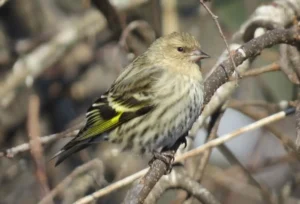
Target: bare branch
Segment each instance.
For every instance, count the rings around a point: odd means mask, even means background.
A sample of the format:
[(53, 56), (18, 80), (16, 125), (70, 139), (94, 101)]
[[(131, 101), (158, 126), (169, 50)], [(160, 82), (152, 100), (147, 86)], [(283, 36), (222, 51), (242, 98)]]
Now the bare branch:
[(149, 168), (147, 168), (138, 172), (127, 177), (112, 184), (91, 194), (84, 197), (76, 201), (74, 204), (84, 204), (93, 202), (96, 199), (108, 194), (120, 188), (128, 185), (135, 181), (137, 179), (141, 177), (146, 174)]
[[(265, 128), (276, 136), (280, 141), (285, 148), (286, 146), (286, 149), (289, 149), (295, 152), (297, 152), (297, 148), (294, 142), (287, 136), (286, 136), (280, 132), (274, 127), (270, 125), (266, 125)], [(238, 110), (248, 116), (254, 119), (254, 120), (258, 120), (264, 117), (262, 116), (261, 116), (251, 111), (248, 111), (242, 108), (235, 108)], [(298, 158), (300, 159), (300, 157), (298, 154)]]
[[(180, 155), (175, 158), (175, 162), (179, 162), (187, 159), (193, 157), (202, 153), (208, 149), (215, 147), (228, 141), (243, 133), (259, 128), (267, 124), (277, 121), (286, 117), (288, 112), (289, 115), (296, 109), (288, 109), (286, 112), (282, 111), (255, 122), (230, 133), (222, 136), (207, 143), (199, 147), (189, 151)], [(161, 176), (159, 175), (154, 175), (155, 171), (151, 173), (151, 169), (147, 168), (114, 183), (108, 186), (78, 200), (75, 204), (84, 204), (92, 202), (92, 201), (122, 187), (126, 186), (147, 173), (156, 176)], [(135, 201), (141, 202), (142, 200), (136, 197), (135, 196)], [(156, 164), (159, 164), (159, 160), (155, 160)], [(141, 181), (139, 187), (143, 187)], [(144, 183), (145, 186), (149, 183)], [(161, 165), (165, 166), (166, 164)], [(144, 181), (146, 180), (141, 180)]]
[(249, 100), (243, 101), (231, 99), (228, 103), (226, 107), (235, 108), (233, 109), (238, 108), (240, 111), (240, 108), (255, 107), (261, 107), (270, 112), (275, 112), (286, 109), (287, 108), (290, 106), (294, 106), (295, 107), (293, 104), (293, 102), (285, 100), (280, 101), (277, 103), (270, 103), (266, 101), (260, 100)]
[[(270, 72), (279, 71), (280, 69), (280, 65), (277, 63), (273, 63), (269, 65), (268, 65), (258, 68), (252, 69), (248, 71), (244, 72), (246, 73), (240, 74), (241, 79), (242, 78), (249, 77), (253, 77), (261, 74)], [(236, 80), (236, 78), (235, 77), (231, 77), (230, 80)]]
[[(63, 132), (50, 135), (37, 138), (39, 139), (41, 144), (47, 144), (52, 142), (60, 138), (65, 137), (73, 137), (77, 135), (78, 131), (79, 131), (77, 125), (74, 129), (74, 127), (64, 131)], [(22, 152), (29, 151), (31, 147), (31, 141), (28, 142), (30, 143), (25, 143), (9, 149), (0, 152), (0, 158), (3, 157), (7, 157), (11, 158), (18, 154)]]
[(155, 40), (155, 32), (147, 22), (142, 20), (137, 20), (129, 23), (124, 29), (122, 33), (119, 41), (119, 45), (123, 48), (129, 49), (128, 48), (128, 46), (126, 42), (127, 42), (127, 38), (130, 37), (131, 32), (136, 29), (141, 28), (147, 29), (148, 33), (147, 33), (151, 39), (147, 40), (149, 41), (149, 44)]
[(271, 123), (279, 120), (285, 117), (290, 114), (295, 112), (295, 108), (291, 108), (284, 111), (282, 111), (257, 121), (241, 128), (228, 134), (226, 134), (222, 136), (207, 143), (203, 144), (203, 145), (184, 154), (177, 157), (176, 156), (175, 162), (178, 161), (184, 160), (190, 157), (192, 157), (201, 153), (207, 149), (213, 147), (215, 147), (226, 142), (227, 141), (232, 139), (237, 136), (241, 134), (264, 126)]

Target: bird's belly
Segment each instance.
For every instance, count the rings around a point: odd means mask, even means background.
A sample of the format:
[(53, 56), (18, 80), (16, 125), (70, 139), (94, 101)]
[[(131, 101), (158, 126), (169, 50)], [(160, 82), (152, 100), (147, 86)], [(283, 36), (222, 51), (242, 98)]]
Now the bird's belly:
[[(183, 136), (187, 136), (188, 132), (199, 115), (200, 114), (201, 104), (199, 103), (193, 103), (190, 101), (187, 106), (183, 107), (177, 114), (174, 114), (173, 118), (170, 122), (163, 125), (165, 128), (161, 129), (160, 133), (158, 134), (160, 135), (156, 140), (149, 144), (152, 144), (150, 145), (146, 145), (149, 149), (149, 151), (157, 150), (157, 149), (165, 147), (172, 147), (179, 138)], [(172, 111), (171, 109), (170, 112)]]
[(148, 152), (149, 151), (157, 150), (164, 147), (168, 147), (168, 148), (172, 147), (175, 143), (180, 137), (187, 136), (188, 132), (192, 125), (195, 120), (193, 119), (196, 118), (191, 115), (189, 120), (183, 120), (183, 119), (179, 117), (176, 119), (178, 122), (178, 124), (174, 125), (170, 125), (168, 126), (168, 130), (160, 132), (160, 136), (151, 144), (145, 146), (148, 148)]

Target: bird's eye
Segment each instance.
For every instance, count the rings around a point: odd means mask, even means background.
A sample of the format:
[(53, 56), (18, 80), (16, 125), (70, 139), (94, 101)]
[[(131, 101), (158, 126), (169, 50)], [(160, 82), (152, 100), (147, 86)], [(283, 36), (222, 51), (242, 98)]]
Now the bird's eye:
[(184, 48), (183, 47), (179, 47), (176, 49), (180, 52), (183, 52), (184, 50)]

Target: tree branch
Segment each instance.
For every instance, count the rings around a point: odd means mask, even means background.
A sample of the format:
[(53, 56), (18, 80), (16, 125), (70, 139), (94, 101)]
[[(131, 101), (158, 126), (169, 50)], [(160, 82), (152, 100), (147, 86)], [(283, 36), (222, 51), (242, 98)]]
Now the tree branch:
[[(275, 29), (267, 32), (263, 35), (259, 37), (253, 39), (238, 49), (236, 51), (233, 56), (235, 62), (238, 65), (242, 64), (242, 62), (249, 58), (254, 57), (260, 54), (263, 49), (268, 48), (274, 45), (283, 43), (288, 44), (295, 44), (300, 38), (299, 25), (297, 28), (285, 29)], [(219, 68), (209, 76), (205, 82), (204, 85), (205, 94), (204, 103), (208, 103), (210, 99), (218, 88), (223, 84), (228, 81), (229, 77), (233, 74), (234, 70), (232, 64), (229, 59), (227, 59), (217, 67)]]
[[(78, 128), (77, 126), (72, 128), (71, 128), (62, 132), (46, 136), (40, 137), (37, 138), (39, 139), (41, 144), (47, 144), (56, 140), (59, 138), (66, 137), (72, 137), (76, 136), (79, 130), (76, 128)], [(23, 152), (30, 150), (32, 141), (31, 139), (28, 143), (24, 143), (22, 144), (3, 151), (0, 151), (0, 158), (3, 157), (7, 157), (11, 158), (20, 153)]]

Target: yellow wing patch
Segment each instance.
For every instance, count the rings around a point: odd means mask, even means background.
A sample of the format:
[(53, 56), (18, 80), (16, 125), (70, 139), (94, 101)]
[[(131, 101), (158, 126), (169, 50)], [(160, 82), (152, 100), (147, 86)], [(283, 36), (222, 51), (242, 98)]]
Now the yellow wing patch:
[(120, 116), (121, 118), (122, 113), (118, 113), (118, 114), (109, 120), (105, 121), (97, 119), (97, 117), (93, 118), (93, 120), (91, 121), (93, 124), (92, 126), (87, 129), (87, 130), (83, 132), (82, 136), (80, 138), (81, 140), (86, 139), (92, 137), (96, 135), (98, 135), (108, 130), (117, 126), (119, 122)]

